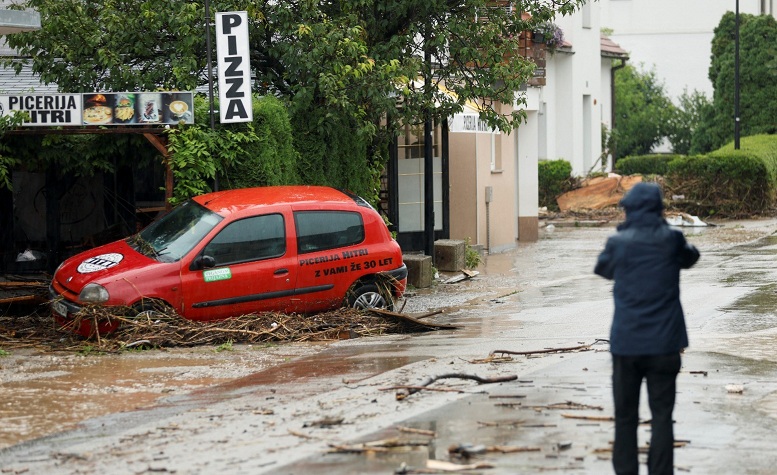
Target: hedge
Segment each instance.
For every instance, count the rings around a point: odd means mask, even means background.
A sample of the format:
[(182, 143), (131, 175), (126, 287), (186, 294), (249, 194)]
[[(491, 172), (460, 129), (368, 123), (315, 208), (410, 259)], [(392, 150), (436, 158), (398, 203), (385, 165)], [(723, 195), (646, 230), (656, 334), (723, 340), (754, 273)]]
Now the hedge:
[(705, 156), (680, 157), (668, 163), (665, 184), (668, 194), (685, 196), (681, 206), (687, 212), (702, 216), (717, 214), (733, 217), (744, 216), (763, 213), (774, 205), (777, 187), (777, 135), (758, 135), (741, 138), (739, 150), (734, 150), (733, 142)]
[(615, 172), (624, 175), (633, 175), (637, 174), (646, 175), (666, 175), (669, 169), (668, 163), (682, 155), (666, 154), (651, 154), (649, 155), (642, 155), (625, 157), (618, 160), (615, 166)]
[(573, 187), (572, 179), (571, 175), (572, 171), (572, 167), (570, 163), (562, 159), (556, 160), (543, 160), (538, 163), (538, 182), (539, 206), (544, 206), (551, 210), (557, 211), (558, 209), (556, 198)]

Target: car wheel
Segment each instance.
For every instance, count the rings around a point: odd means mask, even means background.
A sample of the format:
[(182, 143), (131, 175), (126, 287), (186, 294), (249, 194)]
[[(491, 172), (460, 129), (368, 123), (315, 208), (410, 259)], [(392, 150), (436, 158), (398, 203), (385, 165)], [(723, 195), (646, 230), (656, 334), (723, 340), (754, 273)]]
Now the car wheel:
[(130, 317), (136, 320), (145, 320), (152, 321), (157, 319), (162, 316), (169, 315), (172, 310), (163, 301), (152, 299), (144, 299), (144, 300), (133, 305)]
[(377, 283), (365, 283), (357, 285), (350, 293), (348, 300), (349, 306), (357, 309), (378, 308), (389, 310), (393, 310), (394, 306), (394, 302), (386, 288), (381, 289)]

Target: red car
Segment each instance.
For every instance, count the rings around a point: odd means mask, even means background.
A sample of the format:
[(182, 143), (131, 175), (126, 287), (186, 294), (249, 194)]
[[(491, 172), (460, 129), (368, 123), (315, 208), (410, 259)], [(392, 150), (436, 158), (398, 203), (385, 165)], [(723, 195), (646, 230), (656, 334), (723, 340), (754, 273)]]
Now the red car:
[[(51, 286), (52, 312), (60, 323), (67, 323), (86, 304), (131, 308), (133, 313), (142, 314), (166, 304), (188, 320), (212, 320), (265, 311), (311, 313), (334, 309), (344, 305), (392, 309), (395, 298), (401, 297), (406, 287), (407, 271), (399, 245), (392, 237), (381, 216), (363, 199), (352, 194), (321, 186), (278, 186), (221, 191), (198, 196), (179, 206), (135, 235), (76, 255), (63, 262), (55, 272)], [(78, 328), (77, 333), (88, 334), (92, 328)]]

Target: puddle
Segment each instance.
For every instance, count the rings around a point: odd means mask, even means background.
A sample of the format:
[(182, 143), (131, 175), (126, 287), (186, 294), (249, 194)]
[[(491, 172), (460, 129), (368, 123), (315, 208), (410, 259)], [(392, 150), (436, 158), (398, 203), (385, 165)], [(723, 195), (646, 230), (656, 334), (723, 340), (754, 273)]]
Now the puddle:
[[(264, 371), (221, 384), (214, 388), (207, 388), (196, 392), (201, 395), (212, 392), (219, 394), (221, 398), (225, 392), (235, 395), (249, 392), (296, 393), (300, 391), (299, 386), (315, 382), (316, 389), (336, 382), (339, 386), (344, 381), (352, 384), (369, 377), (429, 358), (424, 355), (396, 355), (402, 352), (401, 348), (371, 347), (357, 344), (352, 346), (336, 348), (309, 358), (305, 358), (286, 363)], [(347, 375), (347, 379), (342, 378)]]
[(777, 315), (774, 310), (777, 306), (777, 284), (760, 285), (757, 289), (746, 294), (721, 310), (732, 314), (732, 316), (721, 323), (721, 331), (734, 333), (753, 332), (765, 330), (777, 327)]

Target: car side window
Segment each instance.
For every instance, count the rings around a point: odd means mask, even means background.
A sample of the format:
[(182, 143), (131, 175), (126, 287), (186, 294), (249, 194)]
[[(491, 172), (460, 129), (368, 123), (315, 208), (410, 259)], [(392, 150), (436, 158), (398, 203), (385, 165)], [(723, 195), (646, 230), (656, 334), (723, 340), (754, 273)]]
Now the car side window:
[(354, 245), (363, 242), (365, 235), (364, 225), (361, 214), (357, 212), (339, 211), (299, 211), (294, 213), (294, 217), (297, 231), (298, 252), (301, 254)]
[(286, 250), (285, 228), (283, 216), (279, 214), (271, 214), (242, 219), (229, 224), (216, 235), (204, 249), (204, 254), (214, 258), (217, 266), (245, 262), (282, 256)]

